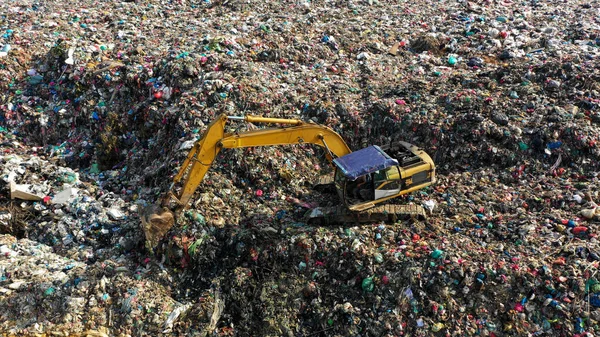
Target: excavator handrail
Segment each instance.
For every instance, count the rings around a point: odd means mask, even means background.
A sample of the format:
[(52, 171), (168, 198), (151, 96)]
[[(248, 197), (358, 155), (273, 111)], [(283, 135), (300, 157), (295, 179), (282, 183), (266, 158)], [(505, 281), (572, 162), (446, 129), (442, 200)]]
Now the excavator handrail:
[(305, 123), (304, 121), (297, 119), (292, 119), (272, 118), (253, 115), (247, 115), (245, 116), (226, 116), (230, 120), (239, 120), (248, 122), (253, 123), (262, 123), (283, 124), (299, 125)]

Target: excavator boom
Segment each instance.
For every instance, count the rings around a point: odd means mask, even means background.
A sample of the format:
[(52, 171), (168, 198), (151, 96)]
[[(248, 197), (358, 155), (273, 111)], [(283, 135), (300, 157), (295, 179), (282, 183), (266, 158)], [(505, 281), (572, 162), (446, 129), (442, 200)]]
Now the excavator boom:
[[(175, 178), (173, 183), (179, 183), (189, 168), (189, 172), (180, 193), (175, 197), (180, 205), (184, 206), (188, 203), (220, 151), (224, 148), (236, 148), (298, 144), (313, 144), (326, 148), (326, 157), (331, 164), (333, 158), (343, 156), (351, 152), (348, 146), (336, 132), (324, 126), (292, 119), (265, 118), (256, 116), (236, 117), (221, 115), (214, 121), (210, 125), (201, 139), (195, 143)], [(225, 133), (224, 128), (228, 120), (242, 120), (253, 123), (288, 124), (290, 127), (282, 127), (254, 130), (241, 133)]]

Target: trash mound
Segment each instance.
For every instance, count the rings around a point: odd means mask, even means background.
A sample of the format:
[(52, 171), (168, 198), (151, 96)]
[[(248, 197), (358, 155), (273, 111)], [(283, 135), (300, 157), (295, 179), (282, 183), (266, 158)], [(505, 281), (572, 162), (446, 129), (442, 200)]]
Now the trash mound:
[[(0, 302), (0, 332), (10, 335), (76, 334), (98, 336), (158, 335), (365, 336), (419, 335), (550, 336), (594, 335), (600, 319), (598, 224), (599, 145), (598, 64), (600, 40), (596, 6), (581, 2), (451, 2), (328, 1), (260, 2), (224, 1), (70, 1), (24, 1), (8, 0), (2, 8), (0, 31)], [(219, 156), (192, 201), (154, 251), (147, 251), (138, 212), (165, 192), (184, 157), (211, 121), (222, 112), (236, 116), (251, 114), (316, 121), (337, 131), (353, 150), (403, 140), (423, 148), (436, 162), (439, 183), (393, 202), (424, 205), (429, 220), (323, 227), (307, 226), (303, 215), (313, 207), (338, 205), (337, 197), (310, 190), (316, 176), (329, 172), (322, 150), (307, 145), (229, 150)], [(232, 122), (227, 131), (254, 129), (262, 126)]]
[[(98, 335), (108, 336), (122, 333), (133, 334), (141, 328), (138, 324), (149, 323), (145, 328), (147, 333), (161, 333), (156, 327), (163, 323), (161, 316), (166, 317), (180, 305), (172, 300), (167, 289), (162, 285), (146, 280), (144, 276), (149, 271), (143, 266), (132, 269), (130, 265), (117, 261), (106, 260), (100, 264), (87, 264), (54, 253), (53, 248), (28, 239), (16, 240), (13, 236), (3, 235), (0, 238), (0, 270), (2, 270), (2, 308), (0, 330), (9, 335), (63, 334), (72, 335), (94, 335), (93, 330)], [(122, 326), (109, 332), (105, 328)], [(155, 322), (153, 330), (151, 322)]]
[(420, 53), (425, 51), (429, 51), (436, 52), (442, 49), (440, 43), (435, 36), (431, 35), (426, 35), (422, 36), (418, 36), (415, 40), (411, 41), (410, 46), (415, 52)]

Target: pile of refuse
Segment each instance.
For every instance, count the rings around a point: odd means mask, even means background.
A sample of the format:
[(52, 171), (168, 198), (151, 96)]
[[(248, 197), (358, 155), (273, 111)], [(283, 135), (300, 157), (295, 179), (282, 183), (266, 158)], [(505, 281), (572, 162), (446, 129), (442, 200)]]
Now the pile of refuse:
[[(481, 335), (486, 336), (593, 336), (600, 328), (600, 248), (598, 244), (600, 159), (600, 16), (595, 3), (574, 1), (479, 1), (401, 2), (372, 0), (263, 2), (234, 0), (176, 1), (6, 1), (0, 10), (0, 304), (0, 332), (10, 335), (74, 334), (98, 336), (168, 335), (355, 336)], [(337, 198), (311, 190), (316, 176), (330, 172), (323, 150), (306, 145), (229, 150), (221, 152), (189, 206), (156, 249), (147, 249), (138, 214), (166, 191), (189, 149), (219, 113), (311, 120), (335, 129), (353, 150), (403, 140), (423, 148), (436, 162), (438, 183), (395, 202), (424, 205), (428, 219), (341, 226), (309, 226), (304, 214), (316, 206), (337, 205)], [(246, 123), (231, 123), (229, 131), (263, 127)]]

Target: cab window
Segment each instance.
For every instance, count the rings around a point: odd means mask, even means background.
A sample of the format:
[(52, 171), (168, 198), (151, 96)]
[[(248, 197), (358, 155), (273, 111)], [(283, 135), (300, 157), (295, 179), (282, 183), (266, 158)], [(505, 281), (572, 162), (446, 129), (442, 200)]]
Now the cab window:
[(375, 182), (381, 182), (389, 180), (399, 180), (400, 178), (400, 174), (399, 170), (397, 166), (392, 166), (390, 167), (389, 167), (384, 170), (376, 171), (375, 174)]
[(385, 170), (375, 171), (375, 188), (379, 190), (395, 190), (400, 188), (400, 175), (399, 170), (397, 166), (387, 167)]

